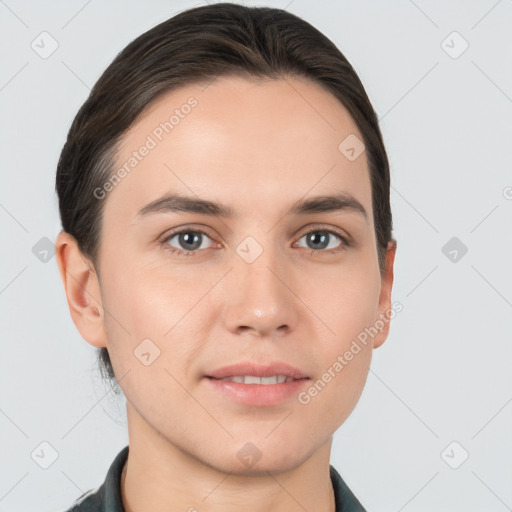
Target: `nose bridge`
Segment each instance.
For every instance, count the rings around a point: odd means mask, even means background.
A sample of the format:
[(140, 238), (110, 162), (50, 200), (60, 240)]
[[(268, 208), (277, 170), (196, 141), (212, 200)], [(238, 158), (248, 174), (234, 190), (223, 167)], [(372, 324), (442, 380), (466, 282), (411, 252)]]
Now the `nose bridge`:
[(251, 329), (262, 335), (272, 336), (278, 330), (294, 328), (297, 317), (292, 293), (285, 284), (290, 278), (291, 272), (285, 272), (286, 264), (278, 248), (272, 241), (272, 236), (268, 235), (262, 243), (249, 236), (239, 244), (234, 255), (233, 271), (231, 275), (230, 298), (228, 302), (229, 306), (225, 318), (230, 330)]

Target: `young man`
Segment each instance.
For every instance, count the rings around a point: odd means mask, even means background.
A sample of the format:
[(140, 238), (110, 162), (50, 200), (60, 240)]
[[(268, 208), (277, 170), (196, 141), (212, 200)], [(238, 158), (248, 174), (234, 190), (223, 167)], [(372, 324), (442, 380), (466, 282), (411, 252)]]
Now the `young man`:
[(332, 436), (353, 410), (365, 385), (373, 349), (381, 345), (388, 335), (396, 242), (392, 239), (387, 158), (374, 111), (355, 72), (331, 42), (306, 22), (282, 10), (223, 3), (187, 10), (138, 37), (118, 56), (101, 77), (73, 123), (56, 172), (63, 230), (56, 240), (57, 259), (72, 318), (84, 340), (99, 349), (102, 367), (126, 395), (129, 443), (116, 457), (102, 486), (81, 496), (71, 511), (155, 512), (175, 510), (202, 511), (365, 511), (330, 462)]

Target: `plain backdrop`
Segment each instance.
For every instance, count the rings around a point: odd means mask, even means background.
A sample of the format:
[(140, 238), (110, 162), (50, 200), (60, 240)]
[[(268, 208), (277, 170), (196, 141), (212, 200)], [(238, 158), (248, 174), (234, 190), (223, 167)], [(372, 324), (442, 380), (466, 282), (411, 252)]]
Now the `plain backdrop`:
[[(285, 8), (313, 24), (335, 42), (358, 72), (379, 117), (391, 165), (394, 235), (398, 241), (393, 298), (404, 308), (392, 321), (389, 338), (374, 354), (366, 386), (354, 412), (335, 434), (331, 461), (368, 511), (501, 512), (512, 509), (512, 256), (512, 0), (453, 1), (399, 0), (388, 1), (272, 0), (245, 4)], [(71, 122), (98, 77), (121, 49), (137, 36), (181, 10), (202, 4), (198, 1), (58, 1), (0, 0), (0, 56), (1, 158), (0, 217), (3, 245), (0, 275), (0, 308), (2, 333), (0, 429), (1, 433), (0, 512), (63, 511), (82, 493), (101, 484), (115, 455), (128, 443), (124, 397), (116, 398), (99, 378), (94, 349), (81, 338), (71, 319), (51, 246), (60, 228), (54, 183), (56, 164)], [(34, 454), (43, 449), (55, 459), (44, 469)]]

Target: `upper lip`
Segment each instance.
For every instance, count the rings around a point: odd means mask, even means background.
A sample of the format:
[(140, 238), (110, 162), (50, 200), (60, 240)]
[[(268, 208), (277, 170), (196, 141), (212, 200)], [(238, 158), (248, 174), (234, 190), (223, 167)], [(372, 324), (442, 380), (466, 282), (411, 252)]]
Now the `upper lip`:
[(297, 379), (309, 378), (308, 375), (297, 368), (289, 365), (283, 362), (274, 362), (264, 365), (260, 365), (253, 362), (243, 362), (234, 364), (211, 371), (205, 376), (220, 379), (227, 377), (240, 376), (252, 376), (265, 377), (281, 375)]

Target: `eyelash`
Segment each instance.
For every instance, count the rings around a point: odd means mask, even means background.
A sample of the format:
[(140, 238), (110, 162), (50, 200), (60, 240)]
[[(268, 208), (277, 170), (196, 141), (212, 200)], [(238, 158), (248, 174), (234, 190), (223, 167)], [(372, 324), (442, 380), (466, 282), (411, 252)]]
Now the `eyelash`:
[[(179, 256), (195, 256), (200, 252), (209, 249), (197, 249), (193, 251), (189, 251), (175, 248), (166, 243), (177, 235), (184, 233), (199, 233), (205, 235), (211, 239), (211, 237), (205, 231), (200, 229), (185, 228), (166, 235), (161, 241), (161, 244), (165, 250), (169, 251), (173, 254)], [(351, 244), (346, 237), (340, 232), (331, 228), (328, 229), (320, 226), (304, 233), (300, 236), (299, 240), (309, 234), (318, 232), (327, 233), (331, 235), (334, 235), (340, 239), (342, 243), (339, 248), (328, 250), (318, 250), (303, 248), (311, 255), (315, 255), (319, 253), (335, 254), (346, 249), (346, 248), (351, 246)]]

